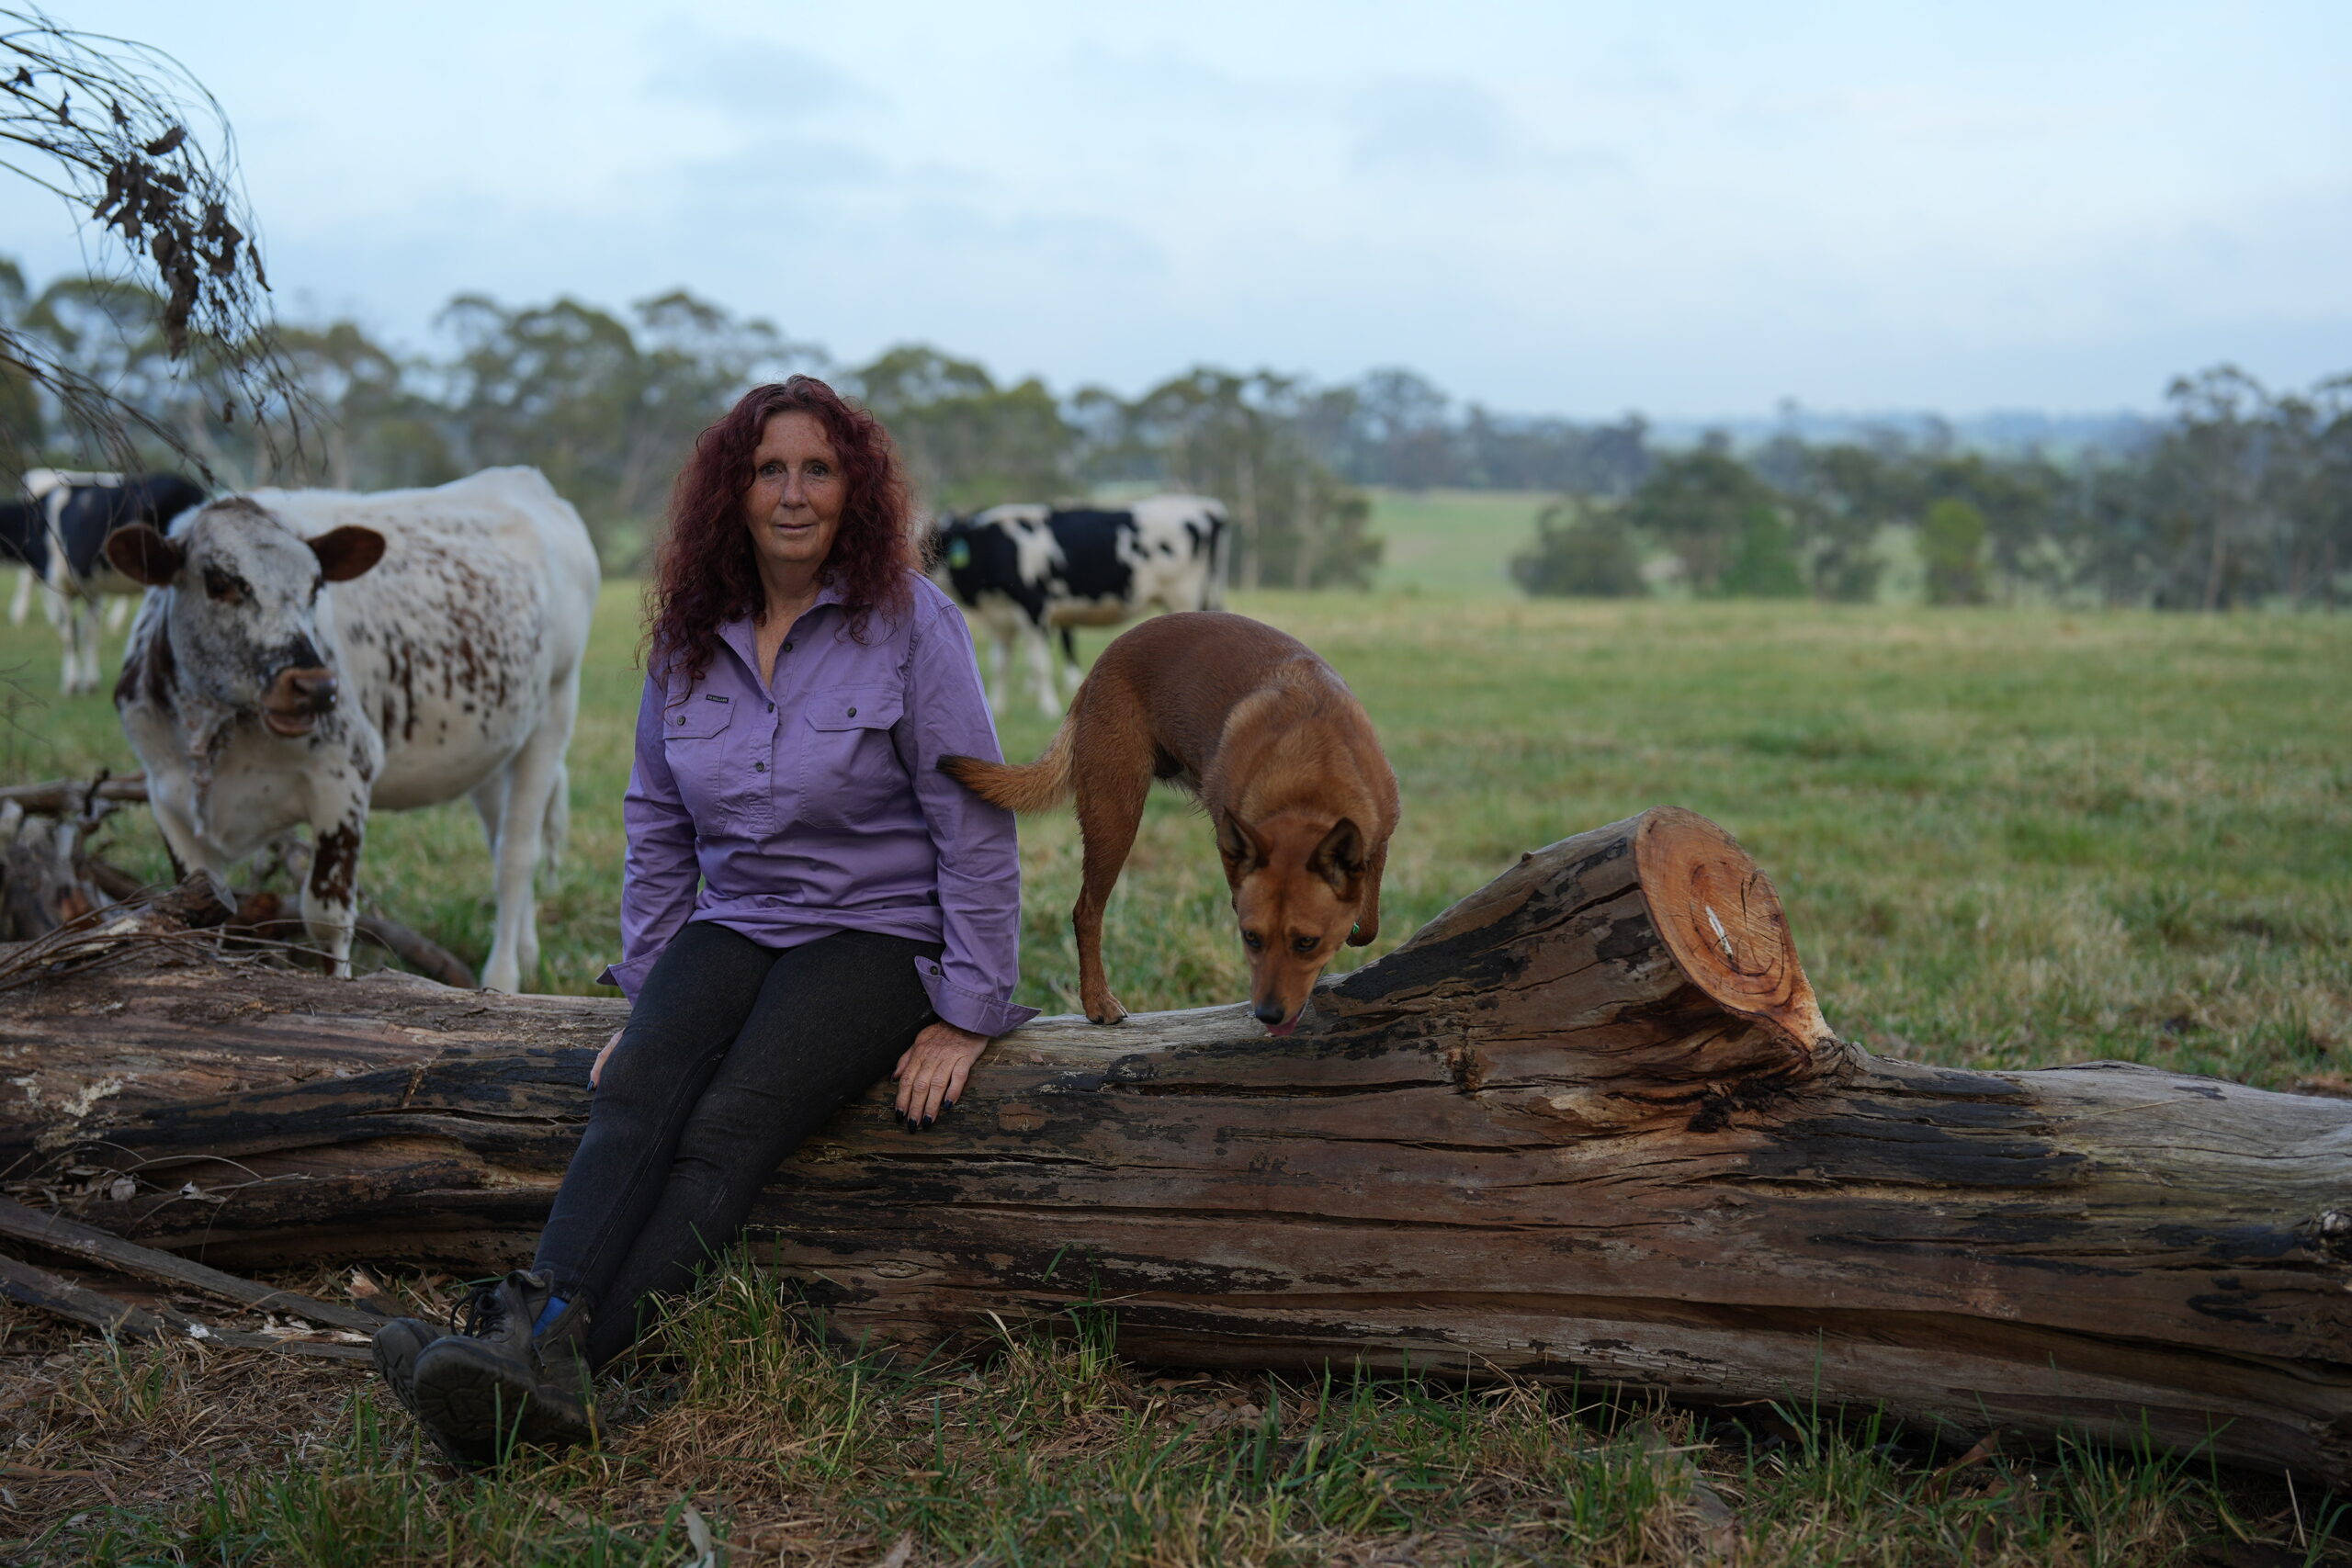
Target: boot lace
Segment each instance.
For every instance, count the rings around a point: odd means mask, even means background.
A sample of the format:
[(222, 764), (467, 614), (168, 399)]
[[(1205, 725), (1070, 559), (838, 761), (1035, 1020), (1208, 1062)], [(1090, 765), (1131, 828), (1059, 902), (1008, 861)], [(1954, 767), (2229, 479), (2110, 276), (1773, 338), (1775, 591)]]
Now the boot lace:
[(507, 1314), (503, 1287), (504, 1280), (501, 1280), (477, 1284), (451, 1309), (449, 1321), (452, 1333), (459, 1337), (482, 1337), (495, 1335), (503, 1328)]

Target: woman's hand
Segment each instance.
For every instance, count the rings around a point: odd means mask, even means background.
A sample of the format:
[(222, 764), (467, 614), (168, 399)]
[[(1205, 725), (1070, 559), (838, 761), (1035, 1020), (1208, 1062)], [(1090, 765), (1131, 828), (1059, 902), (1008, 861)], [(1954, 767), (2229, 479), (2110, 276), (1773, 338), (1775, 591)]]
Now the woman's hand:
[(970, 1068), (989, 1043), (989, 1037), (935, 1021), (922, 1030), (894, 1068), (892, 1077), (899, 1083), (895, 1107), (911, 1133), (923, 1130), (957, 1102), (964, 1091)]
[(620, 1042), (626, 1028), (616, 1030), (597, 1055), (592, 1066), (590, 1077), (592, 1088), (597, 1087), (600, 1083), (602, 1074), (606, 1063)]

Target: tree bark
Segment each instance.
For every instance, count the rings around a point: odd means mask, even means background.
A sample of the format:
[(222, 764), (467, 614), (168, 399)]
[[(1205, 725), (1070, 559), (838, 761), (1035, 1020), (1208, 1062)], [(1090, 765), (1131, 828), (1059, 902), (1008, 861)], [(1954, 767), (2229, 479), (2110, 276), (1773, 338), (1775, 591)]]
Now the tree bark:
[[(1717, 827), (1664, 807), (1544, 849), (1430, 922), (1392, 954), (1325, 987), (1297, 1037), (1269, 1041), (1239, 1005), (1136, 1017), (1114, 1028), (1046, 1019), (992, 1046), (958, 1111), (928, 1134), (899, 1131), (884, 1085), (842, 1113), (780, 1170), (753, 1215), (753, 1252), (799, 1277), (846, 1334), (927, 1343), (985, 1322), (1099, 1303), (1130, 1355), (1169, 1364), (1289, 1369), (1336, 1363), (1633, 1384), (1694, 1400), (1877, 1405), (1912, 1421), (2190, 1449), (2352, 1483), (2352, 1106), (2115, 1063), (1996, 1075), (1879, 1058), (1837, 1040), (1820, 1014), (1768, 879)], [(220, 1263), (433, 1258), (482, 1268), (525, 1256), (587, 1111), (586, 1066), (625, 1009), (616, 1001), (462, 994), (406, 976), (347, 982), (158, 963), (17, 992), (0, 1023), (0, 1168), (23, 1201)]]

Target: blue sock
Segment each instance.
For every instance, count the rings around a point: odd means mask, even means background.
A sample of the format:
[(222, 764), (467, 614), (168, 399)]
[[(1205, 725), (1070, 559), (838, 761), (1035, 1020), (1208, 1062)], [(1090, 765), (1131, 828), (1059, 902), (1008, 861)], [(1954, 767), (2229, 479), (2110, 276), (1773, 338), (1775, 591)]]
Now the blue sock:
[(568, 1304), (564, 1298), (551, 1296), (533, 1325), (532, 1332), (535, 1337), (545, 1333), (564, 1312)]

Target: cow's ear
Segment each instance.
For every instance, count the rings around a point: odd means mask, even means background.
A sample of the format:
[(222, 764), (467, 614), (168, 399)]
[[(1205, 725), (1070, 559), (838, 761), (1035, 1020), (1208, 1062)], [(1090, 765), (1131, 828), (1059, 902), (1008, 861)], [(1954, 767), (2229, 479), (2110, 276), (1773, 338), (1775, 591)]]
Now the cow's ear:
[(1231, 811), (1227, 810), (1220, 815), (1216, 827), (1217, 844), (1230, 880), (1236, 880), (1265, 863), (1268, 858), (1262, 843), (1254, 832)]
[(1356, 886), (1364, 870), (1363, 836), (1351, 818), (1342, 818), (1331, 828), (1308, 858), (1308, 870), (1327, 881), (1342, 899), (1354, 897)]
[(114, 529), (105, 540), (103, 550), (109, 562), (123, 575), (150, 587), (164, 587), (173, 581), (185, 564), (185, 551), (153, 525), (141, 523)]
[(360, 577), (378, 564), (388, 547), (384, 536), (373, 529), (347, 525), (306, 541), (320, 562), (322, 574), (327, 581), (345, 581)]

